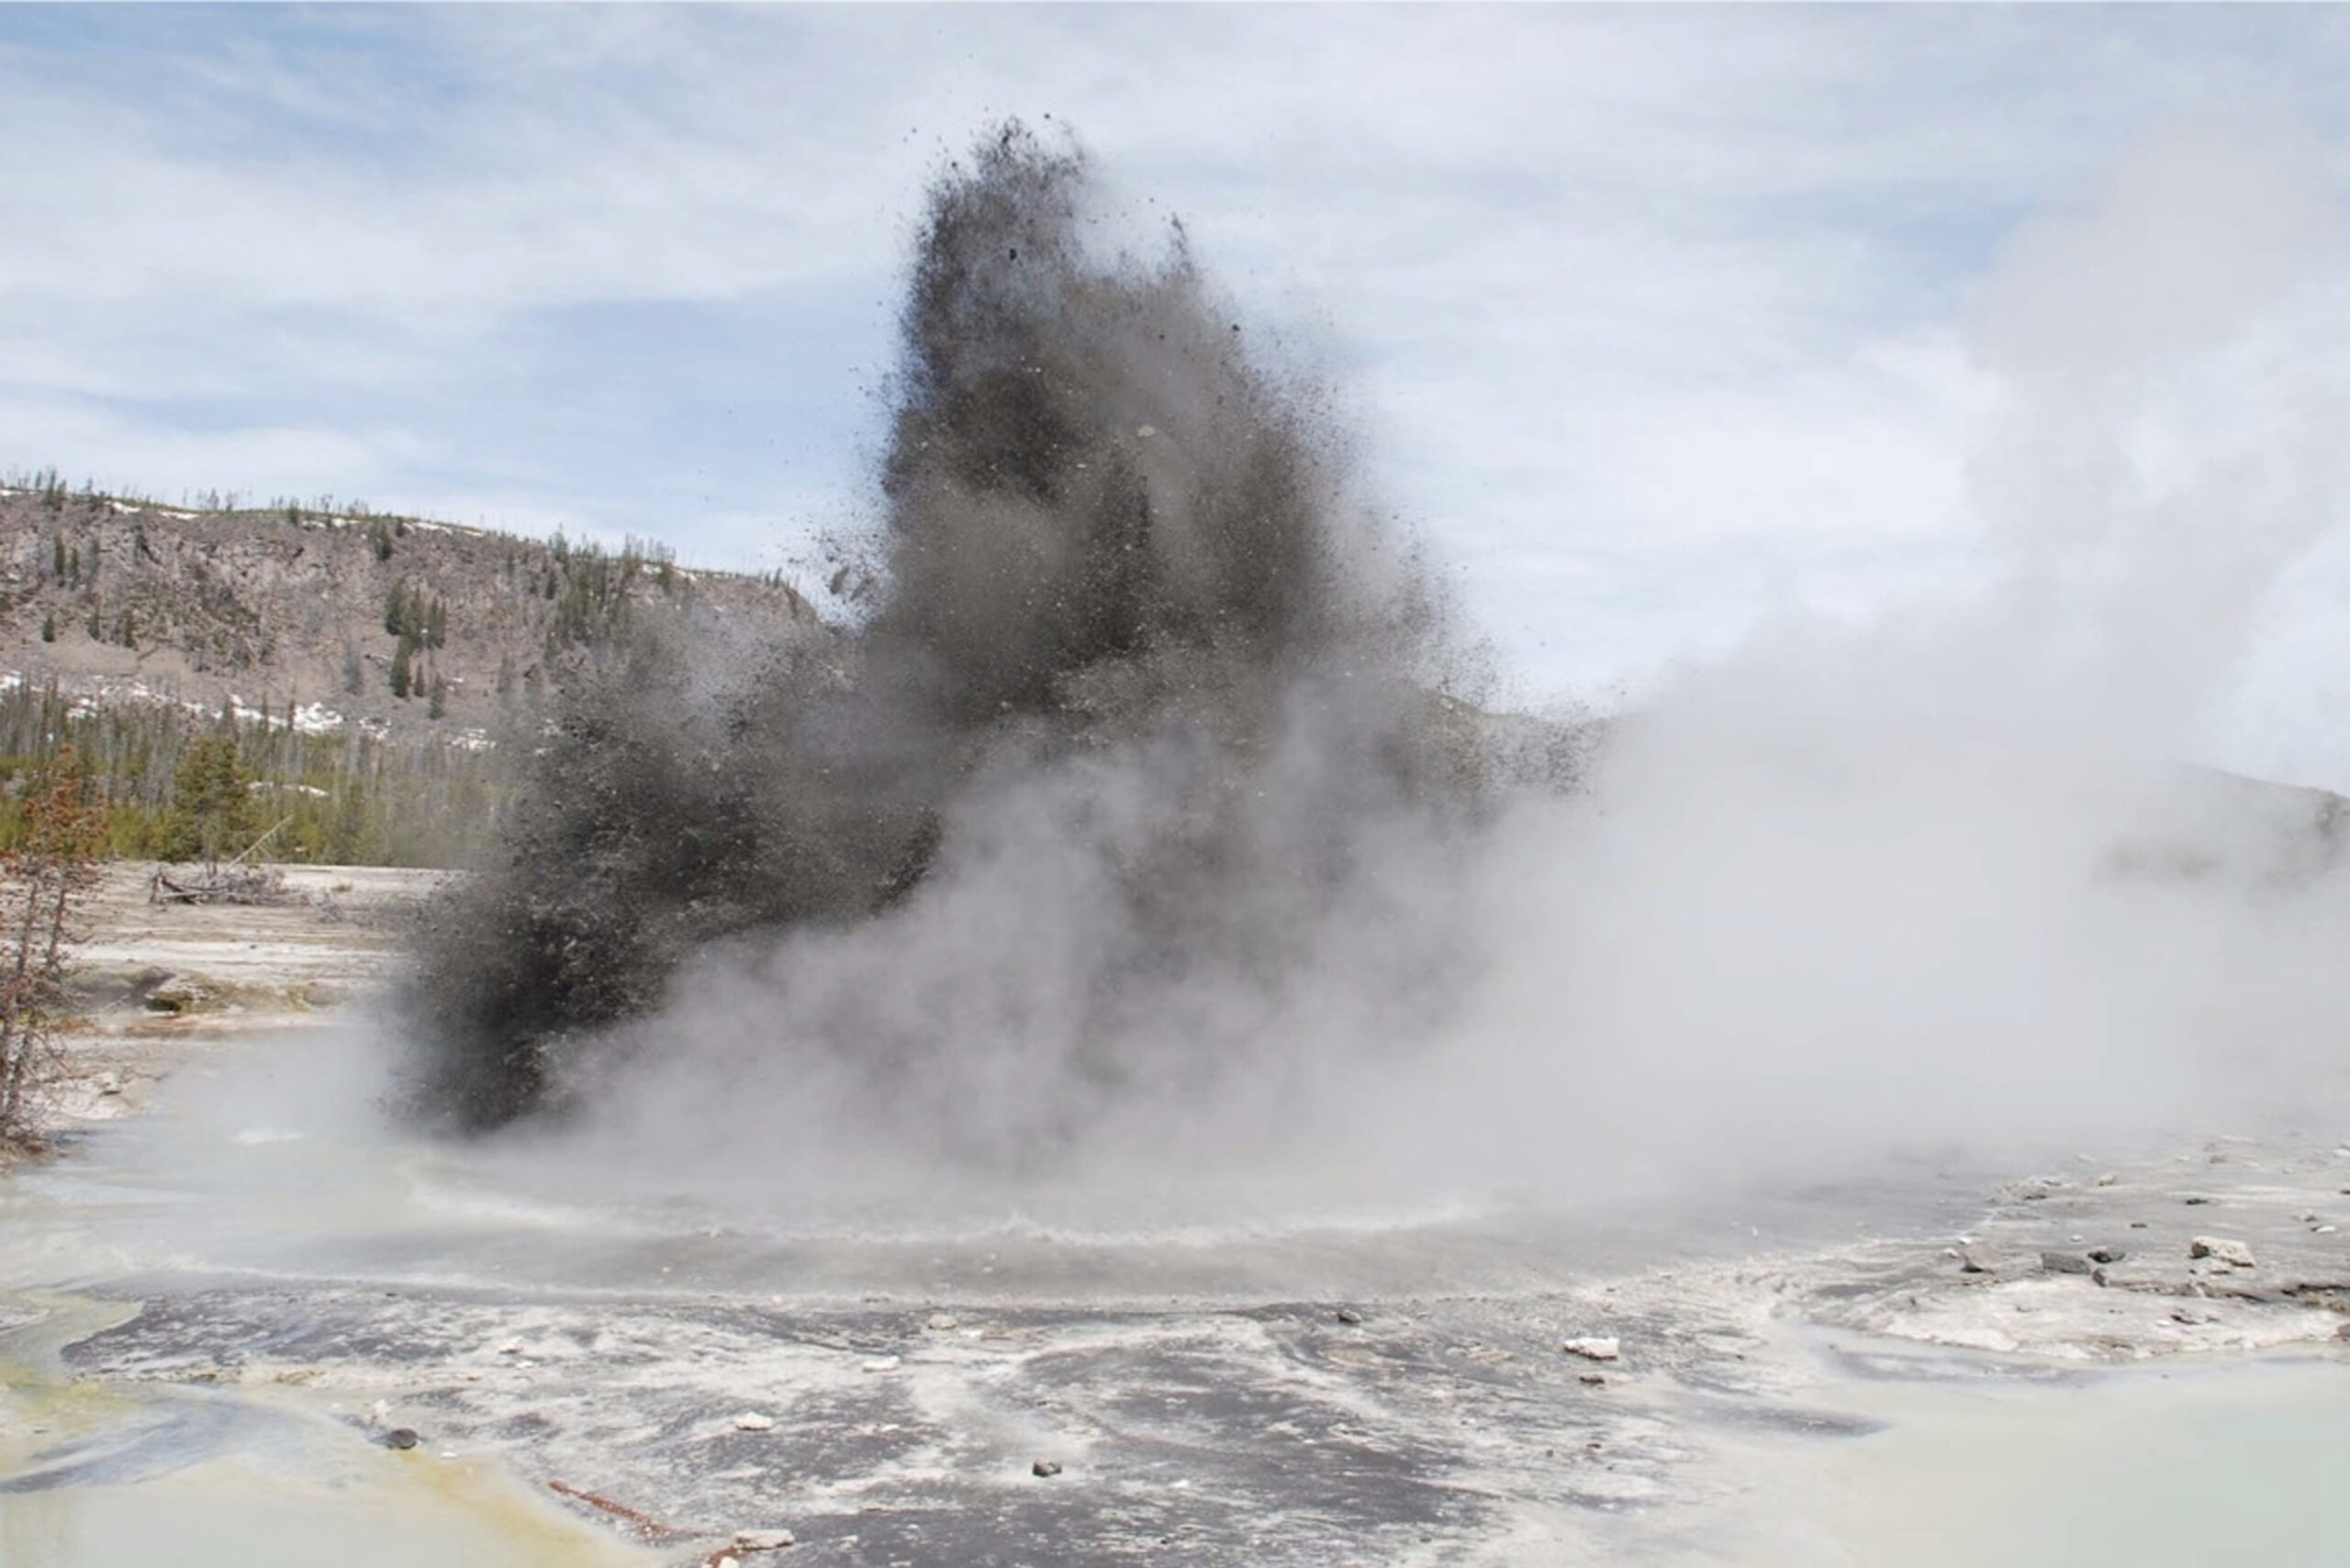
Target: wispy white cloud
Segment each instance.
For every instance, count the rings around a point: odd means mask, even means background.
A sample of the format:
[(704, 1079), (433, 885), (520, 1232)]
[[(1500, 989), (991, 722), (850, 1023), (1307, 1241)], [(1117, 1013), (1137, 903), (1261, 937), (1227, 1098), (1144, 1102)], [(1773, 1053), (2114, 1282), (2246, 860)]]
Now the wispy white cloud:
[[(151, 487), (363, 492), (386, 504), (471, 506), (512, 522), (663, 533), (691, 556), (774, 565), (755, 525), (854, 494), (877, 429), (871, 389), (889, 366), (894, 285), (926, 177), (997, 116), (1075, 126), (1119, 193), (1104, 241), (1149, 245), (1176, 211), (1249, 322), (1342, 379), (1377, 493), (1416, 522), (1523, 685), (1534, 690), (1623, 679), (1796, 601), (1853, 608), (1959, 577), (1985, 519), (1970, 477), (2010, 357), (2095, 331), (2092, 315), (2042, 321), (1975, 294), (2020, 225), (2094, 196), (2106, 170), (2164, 125), (2254, 104), (2300, 127), (2299, 189), (2324, 191), (2344, 164), (2350, 18), (2331, 10), (823, 7), (0, 12), (0, 459)], [(2284, 241), (2216, 223), (2263, 255)], [(2152, 308), (2194, 279), (2152, 277)]]

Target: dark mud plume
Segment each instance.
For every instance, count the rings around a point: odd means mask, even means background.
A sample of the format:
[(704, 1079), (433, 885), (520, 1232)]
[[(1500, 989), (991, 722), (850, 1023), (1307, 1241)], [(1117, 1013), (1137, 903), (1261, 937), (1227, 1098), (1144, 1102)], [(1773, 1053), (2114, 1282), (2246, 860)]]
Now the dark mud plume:
[[(650, 629), (570, 682), (532, 761), (501, 853), (434, 911), (401, 1001), (417, 1113), (472, 1131), (581, 1102), (614, 1066), (699, 1047), (687, 1036), (725, 1033), (735, 1058), (804, 1061), (885, 1122), (902, 1100), (928, 1144), (989, 1158), (1050, 1146), (1122, 1095), (1181, 1093), (1262, 1063), (1294, 974), (1326, 958), (1334, 920), (1363, 920), (1361, 890), (1411, 857), (1443, 857), (1489, 780), (1438, 594), (1355, 498), (1326, 402), (1257, 364), (1177, 231), (1158, 258), (1101, 255), (1086, 160), (1010, 127), (934, 186), (912, 270), (876, 529), (862, 544), (863, 615), (849, 628), (784, 627), (747, 643), (686, 623)], [(1445, 944), (1412, 941), (1380, 955), (1382, 995), (1401, 1008), (1444, 985)], [(687, 980), (722, 970), (729, 1014), (676, 1014)], [(1011, 1073), (1024, 1086), (974, 1114), (972, 1082)]]

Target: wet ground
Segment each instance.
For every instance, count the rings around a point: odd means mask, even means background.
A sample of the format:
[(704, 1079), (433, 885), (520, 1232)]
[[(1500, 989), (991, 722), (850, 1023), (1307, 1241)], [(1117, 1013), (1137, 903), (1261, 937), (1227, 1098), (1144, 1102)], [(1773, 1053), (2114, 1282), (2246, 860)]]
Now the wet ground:
[[(2132, 1563), (2187, 1562), (2192, 1529), (2125, 1533), (2095, 1496), (2190, 1497), (2185, 1479), (2232, 1474), (2290, 1519), (2266, 1563), (2344, 1560), (2340, 1512), (2288, 1507), (2315, 1473), (2263, 1459), (2262, 1433), (2291, 1432), (2293, 1450), (2350, 1460), (2339, 1329), (2350, 1306), (2350, 1153), (2322, 1138), (2170, 1144), (2003, 1186), (1984, 1171), (1906, 1164), (1840, 1186), (1597, 1209), (1461, 1195), (1399, 1211), (1219, 1201), (1239, 1222), (1106, 1226), (1080, 1198), (820, 1225), (645, 1186), (601, 1186), (560, 1160), (422, 1147), (386, 1132), (364, 1091), (364, 1036), (328, 1030), (280, 1036), (190, 1063), (152, 1114), (106, 1125), (0, 1193), (0, 1349), (8, 1369), (0, 1451), (0, 1537), (9, 1562), (59, 1568), (129, 1561), (166, 1539), (174, 1562), (254, 1564), (289, 1542), (333, 1542), (341, 1562), (703, 1562), (744, 1529), (790, 1529), (790, 1560), (912, 1568), (1185, 1561), (1216, 1564), (1661, 1562), (1795, 1564), (1980, 1562), (1966, 1531), (1998, 1530), (2003, 1561), (2082, 1562), (2079, 1529), (2130, 1541)], [(2249, 1267), (2191, 1255), (2198, 1236), (2250, 1248)], [(2240, 1535), (2258, 1523), (2207, 1502), (2196, 1518)]]

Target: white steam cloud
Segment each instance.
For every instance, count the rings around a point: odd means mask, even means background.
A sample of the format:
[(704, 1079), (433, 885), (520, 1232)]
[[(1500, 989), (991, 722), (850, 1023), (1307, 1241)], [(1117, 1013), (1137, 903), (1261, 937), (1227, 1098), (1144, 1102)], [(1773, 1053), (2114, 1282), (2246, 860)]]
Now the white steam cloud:
[[(1528, 1186), (1568, 1194), (1863, 1165), (1902, 1149), (2031, 1150), (2268, 1113), (2338, 1110), (2350, 1071), (2350, 827), (2328, 798), (2198, 768), (2279, 581), (2342, 524), (2350, 347), (2337, 201), (2316, 162), (2288, 133), (2232, 127), (2153, 138), (2083, 207), (2028, 228), (1980, 293), (1971, 342), (2001, 396), (1971, 476), (1998, 568), (1983, 580), (1860, 627), (1780, 623), (1616, 722), (1571, 796), (1529, 790), (1458, 834), (1401, 812), (1353, 835), (1337, 889), (1270, 886), (1245, 930), (1284, 951), (1146, 976), (1100, 1050), (1102, 976), (1133, 953), (1116, 879), (1218, 759), (1170, 733), (1074, 758), (1005, 763), (959, 801), (943, 860), (912, 896), (860, 924), (736, 939), (702, 955), (635, 1032), (661, 1047), (615, 1057), (565, 1142), (786, 1210), (1000, 1201), (1004, 1191), (1159, 1192), (1259, 1174), (1330, 1196)], [(1278, 868), (1316, 826), (1293, 815), (1347, 793), (1313, 718), (1330, 704), (1295, 698), (1255, 777), (1245, 834)], [(930, 1043), (876, 1070), (822, 1045), (845, 1031)], [(1281, 913), (1289, 893), (1336, 905)]]

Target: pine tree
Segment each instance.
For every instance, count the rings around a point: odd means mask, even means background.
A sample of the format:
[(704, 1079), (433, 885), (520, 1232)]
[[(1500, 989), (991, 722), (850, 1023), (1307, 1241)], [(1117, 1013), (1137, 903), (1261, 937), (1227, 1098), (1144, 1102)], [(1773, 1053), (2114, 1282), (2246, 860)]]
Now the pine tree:
[(31, 781), (19, 840), (0, 867), (0, 1139), (22, 1145), (38, 1142), (29, 1099), (51, 1048), (50, 1031), (63, 1007), (77, 913), (96, 879), (95, 860), (106, 834), (105, 808), (88, 791), (88, 772), (70, 744), (61, 746)]
[(241, 767), (233, 735), (197, 740), (184, 752), (173, 776), (171, 809), (164, 821), (161, 859), (214, 862), (241, 852), (255, 836), (249, 776)]

